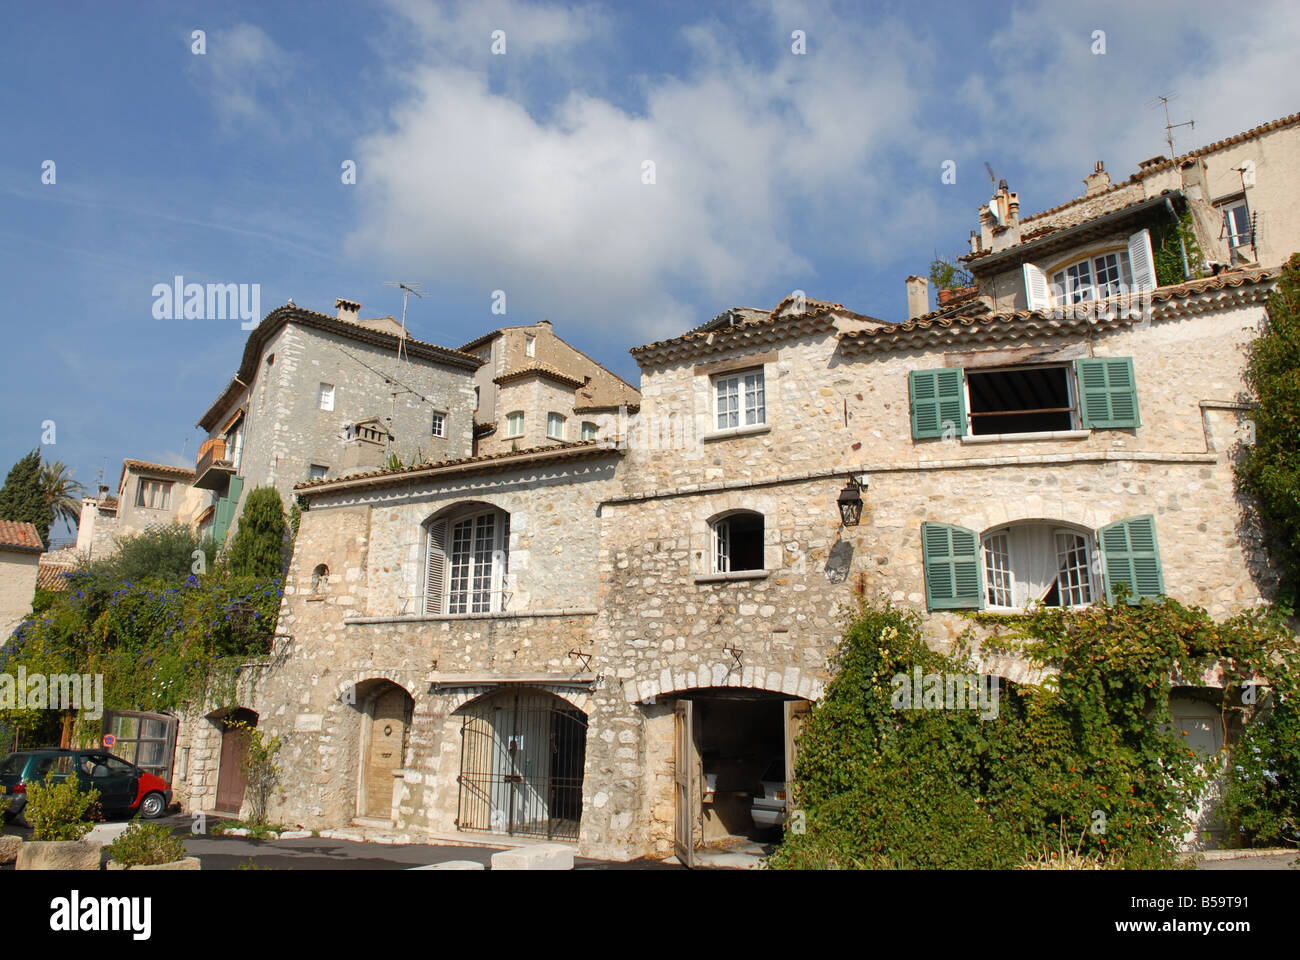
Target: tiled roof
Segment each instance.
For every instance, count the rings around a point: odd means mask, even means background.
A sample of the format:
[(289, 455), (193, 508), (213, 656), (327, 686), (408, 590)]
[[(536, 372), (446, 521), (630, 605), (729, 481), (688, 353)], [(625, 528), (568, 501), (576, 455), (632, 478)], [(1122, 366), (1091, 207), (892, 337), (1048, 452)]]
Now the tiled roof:
[[(1176, 163), (1180, 166), (1184, 163), (1262, 135), (1300, 122), (1300, 113), (1294, 113), (1191, 151), (1178, 157)], [(1170, 168), (1176, 162), (1162, 157), (1156, 161), (1141, 163), (1139, 172), (1090, 197), (1080, 197), (1020, 219), (1022, 225), (1029, 221), (1061, 212), (1081, 203), (1134, 184), (1150, 174)]]
[[(1082, 312), (1066, 311), (1064, 317), (1038, 311), (1021, 311), (935, 318), (916, 318), (884, 330), (853, 331), (840, 336), (840, 343), (847, 354), (867, 354), (968, 343), (996, 344), (1056, 335), (1072, 335), (1083, 331), (1116, 329), (1134, 324), (1139, 320), (1125, 315), (1123, 297), (1096, 303), (1098, 316), (1091, 318)], [(1244, 301), (1264, 299), (1278, 270), (1251, 269), (1235, 271), (1156, 289), (1150, 292), (1152, 307), (1157, 319), (1180, 315), (1183, 302), (1217, 294)]]
[(230, 406), (256, 373), (263, 346), (284, 326), (289, 323), (343, 336), (356, 341), (396, 351), (399, 342), (408, 357), (444, 364), (473, 371), (483, 363), (476, 357), (409, 337), (405, 337), (293, 305), (286, 304), (271, 311), (248, 336), (238, 372), (196, 425), (201, 429), (211, 431), (216, 421)]
[(0, 548), (9, 549), (26, 550), (41, 552), (45, 549), (36, 527), (31, 522), (0, 520)]
[(550, 365), (534, 361), (494, 378), (493, 383), (501, 385), (534, 375), (541, 375), (576, 388), (584, 385), (583, 379), (564, 372)]
[[(77, 562), (59, 561), (50, 561), (51, 554), (44, 554), (38, 562), (36, 588), (57, 591), (68, 589), (68, 575), (75, 573), (78, 567)], [(66, 551), (59, 551), (60, 555)]]
[(194, 471), (188, 468), (133, 459), (123, 459), (124, 469), (159, 473), (193, 481), (195, 477)]
[(1063, 239), (1067, 236), (1082, 241), (1084, 232), (1099, 231), (1116, 221), (1121, 221), (1146, 209), (1162, 206), (1165, 200), (1183, 202), (1181, 191), (1167, 190), (1156, 195), (1143, 197), (1132, 202), (1072, 223), (1055, 225), (1028, 232), (1022, 232), (1020, 242), (999, 250), (985, 250), (958, 258), (975, 271), (986, 265), (986, 261), (999, 260), (1018, 255), (1031, 245), (1039, 249), (1057, 245), (1051, 242), (1058, 238)]
[(557, 444), (465, 458), (431, 462), (394, 470), (384, 469), (333, 478), (323, 478), (301, 482), (295, 485), (294, 490), (308, 495), (358, 487), (385, 486), (437, 478), (446, 473), (456, 474), (493, 471), (550, 462), (579, 459), (610, 454), (623, 454), (621, 450), (598, 440), (591, 440)]
[[(749, 308), (732, 308), (705, 324), (677, 337), (632, 348), (629, 352), (640, 362), (661, 361), (708, 353), (716, 353), (742, 346), (771, 344), (787, 339), (790, 335), (834, 330), (834, 317), (860, 321), (883, 327), (891, 326), (880, 319), (858, 314), (832, 302), (805, 298), (806, 311), (798, 313), (781, 312), (794, 300), (788, 296), (770, 312)], [(725, 318), (730, 318), (727, 324), (718, 323)]]

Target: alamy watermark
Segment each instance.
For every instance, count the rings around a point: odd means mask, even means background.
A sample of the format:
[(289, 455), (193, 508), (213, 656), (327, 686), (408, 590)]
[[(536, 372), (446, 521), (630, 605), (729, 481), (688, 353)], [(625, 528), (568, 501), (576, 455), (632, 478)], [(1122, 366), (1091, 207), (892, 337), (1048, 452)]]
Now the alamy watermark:
[(151, 288), (154, 299), (152, 311), (154, 318), (162, 320), (191, 319), (242, 319), (241, 330), (252, 330), (261, 319), (260, 296), (260, 284), (211, 283), (207, 284), (185, 283), (183, 276), (175, 275), (172, 284), (158, 283)]
[(891, 679), (891, 706), (897, 710), (978, 710), (981, 720), (990, 720), (998, 717), (1000, 688), (999, 678), (994, 675), (949, 673), (923, 673), (920, 667), (914, 667), (911, 674), (897, 673)]
[(103, 674), (56, 674), (28, 673), (24, 666), (19, 666), (16, 675), (0, 672), (0, 710), (27, 709), (78, 710), (88, 719), (95, 720), (103, 717)]

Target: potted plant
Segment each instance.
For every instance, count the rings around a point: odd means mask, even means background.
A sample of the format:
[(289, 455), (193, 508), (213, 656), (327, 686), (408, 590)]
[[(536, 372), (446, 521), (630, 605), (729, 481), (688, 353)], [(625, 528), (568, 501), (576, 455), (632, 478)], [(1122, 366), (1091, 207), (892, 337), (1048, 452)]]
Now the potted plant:
[(200, 860), (196, 857), (186, 857), (183, 841), (174, 835), (169, 827), (162, 824), (145, 822), (137, 818), (133, 819), (124, 832), (105, 848), (109, 858), (106, 867), (110, 870), (200, 870)]
[(90, 817), (97, 808), (99, 790), (81, 791), (75, 777), (59, 778), (51, 771), (42, 782), (31, 782), (27, 788), (27, 801), (23, 812), (32, 829), (31, 837), (19, 849), (16, 867), (22, 869), (97, 870), (100, 866), (102, 843), (83, 839), (91, 828)]

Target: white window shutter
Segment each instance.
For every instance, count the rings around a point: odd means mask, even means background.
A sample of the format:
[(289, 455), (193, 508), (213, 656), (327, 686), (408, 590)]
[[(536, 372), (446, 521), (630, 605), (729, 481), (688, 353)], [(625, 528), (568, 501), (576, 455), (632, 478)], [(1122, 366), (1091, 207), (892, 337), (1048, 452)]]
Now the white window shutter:
[(1157, 287), (1155, 268), (1149, 230), (1144, 229), (1128, 238), (1128, 251), (1134, 291), (1152, 290)]
[(1023, 268), (1028, 309), (1032, 311), (1040, 311), (1050, 309), (1051, 303), (1046, 276), (1042, 269), (1032, 263), (1024, 263)]
[(444, 603), (447, 564), (445, 550), (447, 524), (445, 520), (431, 524), (428, 529), (426, 561), (425, 596), (425, 614), (436, 614), (445, 612)]

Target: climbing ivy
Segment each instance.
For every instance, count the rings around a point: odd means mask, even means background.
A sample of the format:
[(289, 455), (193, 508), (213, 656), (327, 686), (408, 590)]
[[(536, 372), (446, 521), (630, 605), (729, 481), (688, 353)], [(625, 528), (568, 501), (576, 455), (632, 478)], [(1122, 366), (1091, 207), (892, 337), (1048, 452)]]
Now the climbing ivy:
[[(832, 662), (834, 677), (802, 733), (792, 793), (797, 826), (769, 862), (775, 867), (995, 868), (1047, 862), (1064, 847), (1080, 862), (1129, 867), (1169, 867), (1187, 827), (1186, 811), (1209, 776), (1206, 762), (1170, 729), (1169, 694), (1174, 685), (1197, 685), (1214, 668), (1229, 686), (1272, 676), (1289, 704), (1299, 667), (1293, 637), (1276, 616), (1259, 610), (1216, 622), (1203, 611), (1167, 599), (1130, 607), (1122, 598), (1081, 610), (1042, 608), (1018, 618), (980, 624), (987, 650), (1015, 655), (1043, 670), (1046, 679), (1037, 685), (1002, 684), (994, 718), (973, 709), (898, 709), (897, 675), (975, 673), (968, 651), (977, 629), (973, 623), (951, 654), (936, 653), (923, 641), (919, 615), (894, 608), (888, 601), (864, 602), (853, 612)], [(1245, 798), (1241, 815), (1256, 808)]]

